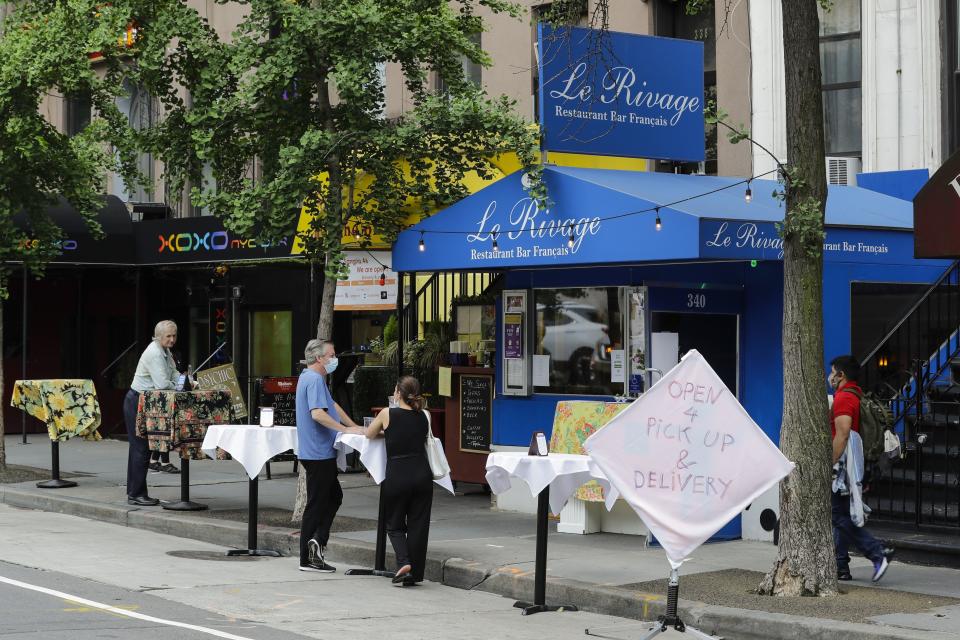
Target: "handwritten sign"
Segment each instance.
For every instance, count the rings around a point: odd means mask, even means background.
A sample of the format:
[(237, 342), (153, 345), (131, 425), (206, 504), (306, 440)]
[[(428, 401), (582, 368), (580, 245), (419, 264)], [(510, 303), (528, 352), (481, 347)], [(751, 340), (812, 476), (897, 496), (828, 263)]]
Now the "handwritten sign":
[(492, 403), (493, 377), (488, 375), (462, 375), (460, 379), (460, 450), (485, 453), (490, 451), (492, 428)]
[(274, 407), (274, 425), (283, 426), (296, 426), (296, 404), (295, 404), (297, 377), (283, 377), (279, 378), (266, 378), (261, 381), (259, 398), (257, 402), (257, 407)]
[(789, 473), (793, 466), (755, 423), (698, 351), (692, 350), (665, 376), (647, 392), (584, 443), (585, 449), (607, 476), (613, 486), (638, 514), (649, 529), (662, 544), (672, 565), (676, 567), (694, 550), (760, 495)]
[(230, 392), (232, 400), (232, 409), (236, 418), (242, 418), (248, 415), (245, 402), (232, 363), (208, 368), (196, 373), (196, 379), (200, 389), (223, 389)]

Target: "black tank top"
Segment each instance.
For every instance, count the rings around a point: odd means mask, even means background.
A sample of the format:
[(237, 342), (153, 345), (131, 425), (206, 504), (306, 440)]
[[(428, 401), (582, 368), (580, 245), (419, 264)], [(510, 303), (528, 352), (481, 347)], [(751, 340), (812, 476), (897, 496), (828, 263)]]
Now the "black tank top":
[(425, 455), (425, 442), (428, 426), (427, 418), (423, 411), (398, 408), (391, 408), (389, 415), (389, 426), (384, 432), (388, 459), (400, 456), (406, 457), (416, 454)]

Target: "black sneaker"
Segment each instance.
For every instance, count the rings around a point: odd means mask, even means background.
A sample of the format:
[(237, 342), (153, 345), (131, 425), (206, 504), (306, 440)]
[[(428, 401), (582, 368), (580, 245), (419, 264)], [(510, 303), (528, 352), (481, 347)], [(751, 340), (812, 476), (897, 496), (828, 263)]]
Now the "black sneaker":
[(315, 564), (323, 564), (323, 558), (320, 546), (317, 540), (310, 538), (307, 543), (308, 549), (308, 564), (314, 565)]
[(148, 464), (148, 469), (153, 472), (160, 472), (161, 468), (160, 464), (157, 460)]
[(316, 561), (318, 562), (309, 563), (305, 565), (300, 565), (298, 570), (308, 572), (315, 572), (332, 573), (336, 572), (336, 568), (328, 564), (321, 560)]
[(837, 580), (842, 581), (852, 581), (852, 576), (849, 569), (840, 569), (837, 573)]
[(176, 466), (170, 463), (167, 463), (159, 467), (159, 471), (172, 474), (179, 474), (182, 472)]

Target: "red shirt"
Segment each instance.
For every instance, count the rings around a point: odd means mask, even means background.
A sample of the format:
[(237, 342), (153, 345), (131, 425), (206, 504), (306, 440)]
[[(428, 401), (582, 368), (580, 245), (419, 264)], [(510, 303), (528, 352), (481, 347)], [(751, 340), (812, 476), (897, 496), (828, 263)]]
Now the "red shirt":
[(831, 438), (834, 438), (836, 434), (834, 422), (836, 417), (841, 416), (850, 416), (852, 419), (852, 430), (859, 433), (860, 419), (860, 398), (852, 392), (848, 391), (844, 391), (844, 389), (851, 388), (855, 389), (862, 394), (860, 387), (854, 382), (847, 382), (837, 389), (834, 395), (834, 399), (831, 411)]

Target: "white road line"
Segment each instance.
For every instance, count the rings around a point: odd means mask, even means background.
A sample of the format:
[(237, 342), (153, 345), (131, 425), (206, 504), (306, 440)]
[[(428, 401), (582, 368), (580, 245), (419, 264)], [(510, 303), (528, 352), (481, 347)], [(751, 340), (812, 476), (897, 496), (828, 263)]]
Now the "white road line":
[(64, 599), (115, 614), (148, 622), (191, 630), (229, 640), (254, 640), (247, 637), (239, 636), (214, 629), (185, 623), (158, 618), (135, 612), (129, 611), (62, 592), (30, 584), (0, 576), (0, 582), (13, 586), (34, 591), (48, 595)]

